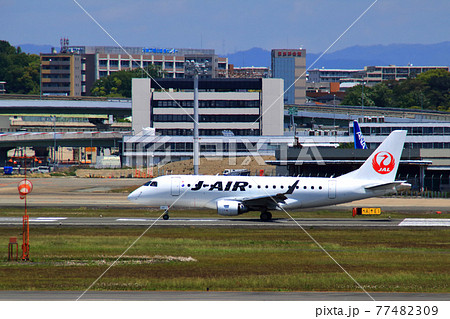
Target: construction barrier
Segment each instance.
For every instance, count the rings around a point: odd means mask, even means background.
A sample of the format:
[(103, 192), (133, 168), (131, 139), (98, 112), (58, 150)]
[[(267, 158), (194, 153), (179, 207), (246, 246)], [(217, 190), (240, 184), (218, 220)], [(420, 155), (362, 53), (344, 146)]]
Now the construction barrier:
[(357, 215), (380, 215), (381, 213), (381, 208), (368, 208), (354, 207), (352, 211), (353, 218), (354, 217)]

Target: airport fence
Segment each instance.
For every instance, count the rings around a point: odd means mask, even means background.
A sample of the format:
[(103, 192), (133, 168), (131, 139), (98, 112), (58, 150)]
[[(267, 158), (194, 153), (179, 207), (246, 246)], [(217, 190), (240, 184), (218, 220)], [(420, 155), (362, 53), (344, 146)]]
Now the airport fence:
[(437, 191), (430, 191), (424, 190), (426, 191), (405, 191), (399, 192), (393, 196), (397, 197), (414, 198), (450, 198), (450, 194), (449, 192)]

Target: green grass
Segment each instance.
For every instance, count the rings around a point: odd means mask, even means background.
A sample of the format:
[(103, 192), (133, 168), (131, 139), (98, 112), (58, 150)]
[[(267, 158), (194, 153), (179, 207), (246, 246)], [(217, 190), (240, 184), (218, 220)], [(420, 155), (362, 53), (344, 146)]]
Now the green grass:
[[(359, 291), (357, 285), (316, 245), (299, 229), (220, 229), (198, 228), (155, 228), (150, 229), (128, 252), (123, 262), (111, 268), (92, 289), (97, 290), (196, 290), (283, 291)], [(368, 291), (416, 292), (450, 292), (450, 275), (448, 271), (450, 264), (450, 229), (343, 230), (308, 229), (309, 233)], [(31, 230), (31, 263), (6, 262), (6, 254), (0, 257), (0, 290), (84, 290), (142, 233), (144, 229), (90, 228), (37, 228)], [(152, 260), (152, 256), (192, 257), (195, 261), (178, 261), (158, 260), (154, 262), (139, 262)], [(7, 243), (9, 237), (20, 235), (18, 229), (1, 228), (0, 242)]]
[[(151, 209), (137, 206), (134, 208), (127, 209), (121, 208), (116, 208), (66, 207), (61, 208), (55, 207), (28, 207), (28, 214), (32, 217), (98, 217), (101, 215), (104, 217), (144, 217), (153, 218), (160, 217), (163, 211), (158, 209)], [(332, 210), (319, 209), (315, 210), (310, 210), (288, 211), (293, 218), (351, 218), (352, 214), (351, 210), (344, 210), (334, 209)], [(382, 212), (382, 215), (361, 215), (354, 217), (357, 219), (368, 219), (405, 218), (450, 218), (450, 214), (445, 212), (441, 214), (436, 214), (432, 212)], [(171, 210), (170, 215), (174, 218), (230, 218), (218, 215), (216, 210), (199, 209), (195, 210), (187, 209), (181, 209), (177, 210)], [(0, 208), (0, 214), (5, 217), (21, 217), (23, 214), (23, 208), (14, 208), (9, 207), (5, 208)], [(258, 219), (260, 214), (259, 212), (251, 212), (234, 218), (241, 218)], [(273, 218), (290, 218), (287, 214), (281, 211), (272, 211)]]

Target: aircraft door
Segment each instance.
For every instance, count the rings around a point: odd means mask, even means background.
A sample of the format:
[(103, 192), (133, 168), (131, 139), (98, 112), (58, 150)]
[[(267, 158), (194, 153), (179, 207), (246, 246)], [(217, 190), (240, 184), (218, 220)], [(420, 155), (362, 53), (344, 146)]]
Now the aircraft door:
[(180, 178), (178, 177), (172, 177), (171, 180), (171, 194), (172, 196), (176, 196), (180, 195)]
[(336, 197), (336, 181), (334, 180), (329, 180), (328, 185), (328, 195), (329, 199), (335, 199)]

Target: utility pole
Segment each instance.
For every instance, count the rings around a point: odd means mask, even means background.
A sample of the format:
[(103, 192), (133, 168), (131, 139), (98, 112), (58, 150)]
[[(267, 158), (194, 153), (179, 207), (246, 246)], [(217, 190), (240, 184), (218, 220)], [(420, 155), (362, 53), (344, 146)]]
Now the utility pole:
[(56, 116), (54, 115), (52, 116), (53, 126), (53, 138), (54, 142), (53, 149), (53, 170), (55, 173), (56, 165), (56, 131)]
[(207, 74), (209, 61), (205, 60), (202, 64), (193, 60), (191, 61), (187, 61), (187, 69), (189, 73), (193, 75), (194, 83), (194, 94), (193, 117), (194, 126), (193, 137), (193, 157), (194, 175), (199, 175), (200, 154), (199, 137), (199, 96), (198, 89), (199, 85), (198, 81), (199, 77), (199, 74)]
[(362, 88), (361, 101), (361, 109), (362, 113), (361, 115), (363, 119), (364, 117), (364, 87), (365, 83), (363, 80), (362, 84)]
[(193, 119), (194, 123), (193, 146), (193, 153), (194, 151), (193, 157), (194, 175), (199, 175), (199, 160), (200, 162), (199, 155), (199, 114), (198, 87), (198, 72), (199, 71), (195, 70), (194, 75), (194, 108)]

